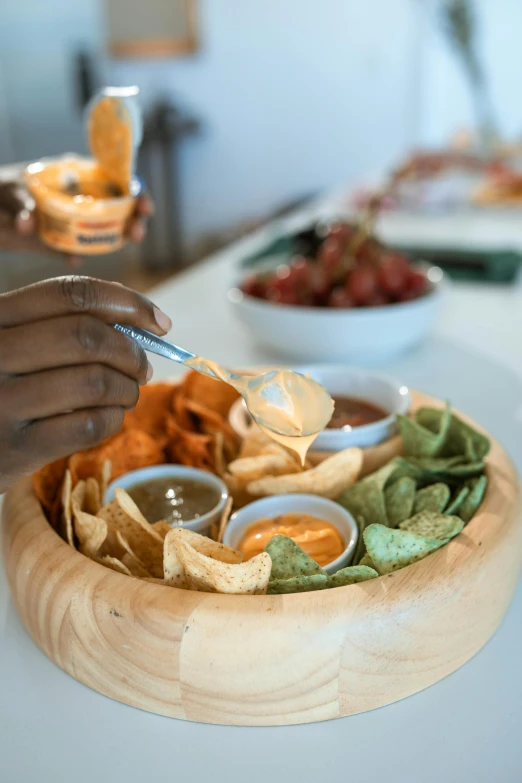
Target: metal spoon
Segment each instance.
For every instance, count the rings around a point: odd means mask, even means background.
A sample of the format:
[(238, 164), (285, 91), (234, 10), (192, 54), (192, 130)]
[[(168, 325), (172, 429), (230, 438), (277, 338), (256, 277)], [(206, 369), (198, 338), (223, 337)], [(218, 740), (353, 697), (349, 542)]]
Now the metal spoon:
[(272, 371), (256, 375), (243, 375), (231, 372), (212, 362), (208, 361), (145, 330), (130, 326), (115, 324), (114, 328), (134, 340), (145, 350), (189, 367), (211, 377), (224, 381), (234, 387), (242, 396), (252, 417), (260, 427), (283, 437), (299, 438), (317, 435), (328, 423), (333, 412), (333, 402), (327, 391), (316, 380), (291, 370)]

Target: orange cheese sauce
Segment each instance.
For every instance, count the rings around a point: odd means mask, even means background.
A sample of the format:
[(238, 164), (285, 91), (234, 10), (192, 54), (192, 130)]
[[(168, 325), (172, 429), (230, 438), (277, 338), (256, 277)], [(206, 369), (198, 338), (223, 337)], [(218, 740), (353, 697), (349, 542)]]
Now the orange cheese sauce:
[(92, 108), (88, 125), (89, 144), (91, 150), (106, 178), (120, 188), (123, 194), (128, 194), (130, 185), (133, 150), (132, 128), (126, 108), (122, 102), (116, 98), (107, 96), (98, 101)]
[(246, 531), (237, 548), (247, 560), (262, 552), (273, 536), (281, 534), (291, 538), (314, 560), (321, 566), (327, 565), (339, 557), (344, 550), (346, 546), (337, 528), (331, 523), (302, 512), (293, 512), (271, 518), (263, 519), (247, 527)]

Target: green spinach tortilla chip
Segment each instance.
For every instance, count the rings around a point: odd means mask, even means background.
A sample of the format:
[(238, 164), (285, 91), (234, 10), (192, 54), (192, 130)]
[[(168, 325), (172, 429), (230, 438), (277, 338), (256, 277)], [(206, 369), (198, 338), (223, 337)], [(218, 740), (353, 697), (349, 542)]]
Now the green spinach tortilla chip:
[(333, 588), (349, 585), (378, 577), (378, 574), (376, 570), (370, 567), (362, 565), (357, 566), (351, 566), (343, 568), (327, 578), (326, 588)]
[(479, 477), (471, 480), (467, 483), (468, 493), (464, 499), (457, 513), (465, 523), (469, 522), (475, 514), (482, 503), (487, 487), (487, 477), (483, 475)]
[(366, 550), (362, 533), (367, 525), (378, 523), (384, 525), (389, 525), (385, 503), (384, 492), (385, 485), (396, 469), (396, 460), (391, 460), (388, 464), (357, 482), (345, 491), (337, 501), (352, 514), (359, 525), (359, 537), (354, 556), (354, 562), (359, 562)]
[(276, 579), (269, 582), (267, 592), (269, 595), (298, 593), (319, 590), (326, 588), (327, 584), (327, 576), (324, 574), (311, 574), (282, 579)]
[[(483, 460), (490, 450), (490, 442), (488, 438), (475, 430), (452, 413), (443, 448), (439, 451), (440, 456), (464, 455), (468, 461), (477, 462)], [(445, 411), (431, 408), (420, 408), (415, 414), (415, 422), (434, 433), (439, 433), (444, 422)]]
[(463, 502), (469, 493), (470, 490), (468, 486), (464, 485), (457, 489), (453, 497), (444, 512), (445, 514), (450, 515), (458, 514), (460, 508)]
[(316, 575), (324, 575), (325, 571), (289, 537), (282, 535), (275, 535), (268, 543), (264, 550), (270, 555), (272, 562), (272, 566), (270, 576), (270, 580), (285, 580), (296, 577)]
[(367, 551), (361, 559), (358, 565), (361, 566), (366, 566), (372, 569), (372, 570), (376, 570), (372, 560)]
[(385, 505), (389, 526), (394, 528), (398, 526), (399, 522), (409, 518), (412, 514), (416, 491), (416, 483), (410, 476), (403, 476), (386, 487), (384, 493)]
[(445, 544), (447, 540), (432, 539), (423, 537), (405, 530), (394, 530), (379, 524), (374, 524), (367, 527), (364, 533), (364, 540), (369, 554), (379, 575), (387, 574), (402, 568), (422, 559)]
[(448, 403), (446, 407), (442, 412), (437, 430), (433, 430), (426, 427), (417, 420), (402, 415), (398, 416), (400, 431), (403, 441), (403, 453), (405, 457), (423, 457), (437, 456), (444, 448), (451, 420), (451, 410)]
[(423, 511), (442, 512), (448, 504), (451, 494), (450, 488), (444, 483), (438, 482), (427, 486), (416, 493), (413, 508), (413, 513), (417, 514)]
[(446, 542), (461, 532), (464, 526), (463, 520), (458, 517), (445, 515), (441, 513), (429, 511), (422, 511), (411, 518), (400, 523), (399, 528), (427, 539), (436, 539)]

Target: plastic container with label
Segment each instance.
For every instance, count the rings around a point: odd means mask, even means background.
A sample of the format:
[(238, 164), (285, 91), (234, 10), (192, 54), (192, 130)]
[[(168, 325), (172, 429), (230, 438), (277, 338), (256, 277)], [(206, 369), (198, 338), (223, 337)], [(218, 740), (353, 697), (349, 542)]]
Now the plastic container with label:
[(136, 153), (142, 137), (142, 119), (136, 99), (138, 88), (106, 88), (90, 104), (87, 113), (87, 135), (93, 158), (84, 158), (70, 154), (57, 158), (41, 160), (28, 166), (25, 173), (27, 185), (36, 203), (39, 231), (42, 240), (50, 247), (69, 254), (86, 255), (103, 254), (117, 250), (126, 242), (127, 224), (134, 210), (136, 198), (141, 194), (141, 184), (134, 174)]

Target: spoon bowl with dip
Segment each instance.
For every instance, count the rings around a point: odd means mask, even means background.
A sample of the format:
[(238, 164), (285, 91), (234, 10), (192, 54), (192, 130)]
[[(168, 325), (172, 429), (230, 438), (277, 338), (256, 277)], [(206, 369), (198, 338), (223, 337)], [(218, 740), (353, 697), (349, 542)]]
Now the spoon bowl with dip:
[(319, 433), (326, 427), (332, 416), (334, 405), (330, 395), (323, 386), (309, 376), (287, 369), (272, 370), (258, 375), (245, 375), (231, 372), (216, 363), (195, 355), (145, 330), (129, 326), (116, 324), (114, 328), (137, 342), (144, 350), (161, 356), (230, 385), (242, 396), (249, 412), (258, 426), (273, 439), (297, 453), (303, 463), (308, 450)]

